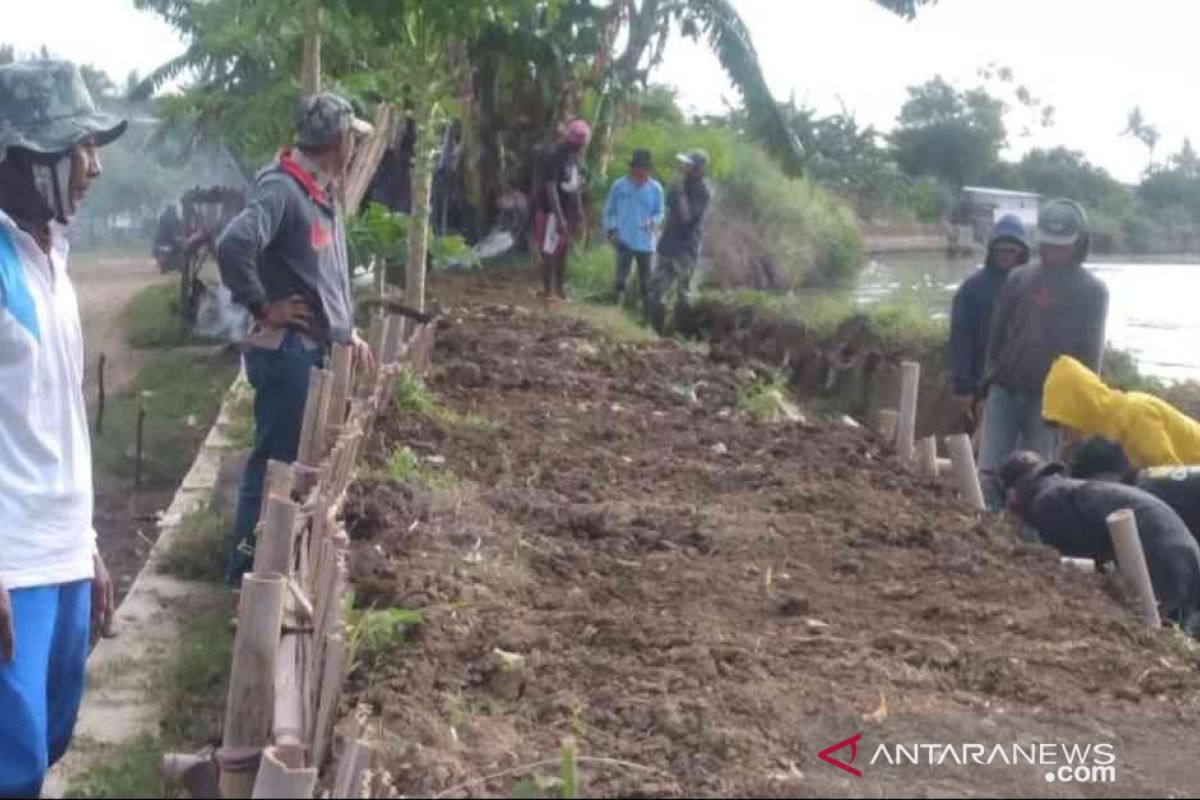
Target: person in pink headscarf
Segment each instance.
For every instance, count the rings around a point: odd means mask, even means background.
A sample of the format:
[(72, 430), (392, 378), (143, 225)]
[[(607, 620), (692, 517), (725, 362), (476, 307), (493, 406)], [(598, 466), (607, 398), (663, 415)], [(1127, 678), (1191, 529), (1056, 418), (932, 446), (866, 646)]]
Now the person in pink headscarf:
[(582, 210), (581, 194), (584, 182), (581, 166), (582, 154), (591, 138), (591, 128), (585, 121), (576, 119), (568, 125), (560, 141), (544, 154), (534, 185), (535, 200), (534, 243), (541, 255), (545, 298), (550, 299), (565, 299), (564, 288), (567, 258), (570, 247), (572, 224), (577, 228), (582, 226)]

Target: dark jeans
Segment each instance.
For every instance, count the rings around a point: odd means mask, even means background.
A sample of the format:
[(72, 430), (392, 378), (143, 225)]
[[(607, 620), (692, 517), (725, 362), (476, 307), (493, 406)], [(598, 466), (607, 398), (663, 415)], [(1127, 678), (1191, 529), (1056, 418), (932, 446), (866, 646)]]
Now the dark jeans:
[(622, 302), (626, 289), (632, 262), (636, 259), (638, 274), (639, 286), (642, 297), (642, 312), (648, 314), (650, 307), (650, 288), (655, 254), (651, 252), (642, 252), (633, 250), (622, 243), (618, 243), (616, 247), (616, 270), (615, 299), (618, 304)]
[(292, 463), (297, 456), (311, 368), (323, 366), (323, 352), (319, 349), (306, 349), (299, 336), (289, 331), (279, 349), (247, 348), (244, 358), (247, 377), (254, 389), (255, 443), (244, 472), (234, 531), (226, 542), (227, 581), (235, 586), (240, 582), (242, 574), (251, 568), (253, 561), (254, 533), (261, 511), (267, 462), (272, 459)]
[(677, 288), (674, 328), (678, 329), (680, 320), (688, 313), (690, 306), (690, 298), (695, 277), (695, 261), (690, 255), (668, 256), (660, 254), (651, 281), (649, 318), (654, 328), (659, 334), (665, 334), (665, 323), (668, 298), (673, 283)]

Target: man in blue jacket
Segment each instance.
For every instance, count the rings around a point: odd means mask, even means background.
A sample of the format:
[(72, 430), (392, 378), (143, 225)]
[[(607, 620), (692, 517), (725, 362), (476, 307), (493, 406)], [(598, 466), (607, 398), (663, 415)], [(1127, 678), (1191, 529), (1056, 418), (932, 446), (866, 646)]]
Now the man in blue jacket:
[(297, 121), (297, 148), (286, 150), (258, 176), (246, 208), (229, 223), (217, 242), (217, 259), (222, 279), (236, 302), (246, 306), (253, 315), (244, 356), (246, 374), (255, 391), (256, 441), (244, 474), (234, 531), (227, 543), (227, 580), (236, 586), (253, 562), (254, 530), (260, 514), (267, 461), (273, 459), (291, 463), (297, 456), (310, 370), (321, 365), (331, 344), (352, 345), (357, 363), (370, 364), (371, 352), (354, 328), (344, 221), (337, 199), (352, 152), (354, 133), (366, 133), (370, 126), (356, 118), (347, 100), (326, 92), (306, 99)]
[(632, 156), (629, 175), (616, 181), (609, 192), (603, 215), (604, 228), (617, 253), (615, 299), (619, 304), (623, 299), (632, 262), (636, 259), (644, 312), (649, 314), (651, 281), (658, 230), (664, 219), (664, 200), (662, 185), (652, 178), (653, 165), (651, 152), (644, 150), (635, 150)]
[(973, 432), (977, 422), (977, 412), (983, 395), (982, 386), (990, 328), (997, 299), (1011, 269), (1029, 263), (1030, 247), (1026, 230), (1020, 219), (1014, 215), (1006, 215), (997, 222), (991, 233), (984, 265), (963, 282), (954, 296), (952, 311), (950, 342), (950, 364), (956, 412), (959, 418), (953, 422), (969, 432)]

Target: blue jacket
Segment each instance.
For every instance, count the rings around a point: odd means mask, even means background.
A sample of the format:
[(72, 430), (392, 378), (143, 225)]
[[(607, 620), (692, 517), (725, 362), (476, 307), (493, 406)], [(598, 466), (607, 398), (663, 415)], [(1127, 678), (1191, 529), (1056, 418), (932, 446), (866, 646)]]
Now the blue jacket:
[(650, 179), (639, 187), (626, 176), (613, 183), (604, 208), (603, 222), (605, 231), (617, 231), (619, 241), (627, 247), (637, 252), (652, 253), (656, 248), (657, 231), (663, 222), (664, 212), (663, 188), (655, 179)]
[(1028, 263), (1030, 247), (1025, 229), (1019, 218), (1014, 215), (1006, 215), (998, 221), (989, 238), (988, 253), (984, 266), (966, 279), (961, 285), (954, 296), (952, 309), (949, 359), (954, 391), (961, 395), (975, 395), (980, 393), (986, 363), (988, 339), (997, 299), (1009, 273), (995, 264), (991, 251), (1000, 240), (1015, 240), (1025, 248), (1025, 255), (1020, 264)]

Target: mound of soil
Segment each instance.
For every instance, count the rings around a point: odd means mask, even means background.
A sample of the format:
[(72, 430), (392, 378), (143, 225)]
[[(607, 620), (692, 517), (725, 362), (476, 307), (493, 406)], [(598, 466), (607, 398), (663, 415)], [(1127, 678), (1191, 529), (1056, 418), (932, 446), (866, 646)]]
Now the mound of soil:
[[(361, 604), (425, 609), (426, 621), (414, 643), (358, 665), (351, 682), (352, 699), (370, 707), (386, 740), (387, 763), (404, 795), (510, 795), (531, 764), (554, 761), (565, 736), (578, 741), (587, 795), (621, 796), (1079, 793), (1065, 784), (1047, 784), (1040, 771), (962, 769), (913, 782), (915, 773), (874, 768), (858, 780), (817, 759), (819, 750), (863, 730), (864, 742), (897, 736), (956, 741), (1100, 737), (1118, 743), (1118, 784), (1088, 790), (1093, 794), (1195, 793), (1196, 759), (1150, 746), (1176, 730), (1191, 743), (1200, 705), (1198, 663), (1164, 633), (1147, 632), (1102, 577), (1065, 570), (1053, 550), (1020, 545), (1002, 521), (969, 515), (948, 487), (906, 474), (869, 432), (837, 423), (758, 425), (737, 410), (746, 375), (697, 348), (672, 342), (635, 346), (612, 341), (579, 322), (536, 306), (524, 285), (488, 276), (448, 280), (438, 295), (452, 298), (437, 344), (430, 387), (457, 416), (391, 412), (378, 427), (370, 456), (381, 465), (399, 445), (413, 448), (428, 474), (454, 475), (429, 489), (375, 479), (356, 486), (346, 513), (355, 550), (352, 579)], [(468, 414), (485, 417), (492, 425), (466, 424)]]

